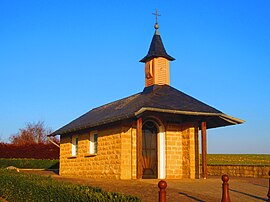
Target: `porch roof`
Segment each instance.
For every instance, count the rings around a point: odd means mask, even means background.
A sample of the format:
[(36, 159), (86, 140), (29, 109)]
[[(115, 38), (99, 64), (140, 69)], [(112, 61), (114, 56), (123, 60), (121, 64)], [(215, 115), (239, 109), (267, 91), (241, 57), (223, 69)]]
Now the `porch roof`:
[(76, 119), (49, 135), (52, 136), (64, 134), (107, 124), (126, 119), (135, 118), (147, 111), (153, 112), (191, 116), (201, 117), (208, 122), (207, 127), (212, 128), (243, 123), (244, 121), (227, 115), (216, 109), (184, 93), (168, 85), (156, 85), (147, 87), (141, 92), (105, 105), (93, 109)]

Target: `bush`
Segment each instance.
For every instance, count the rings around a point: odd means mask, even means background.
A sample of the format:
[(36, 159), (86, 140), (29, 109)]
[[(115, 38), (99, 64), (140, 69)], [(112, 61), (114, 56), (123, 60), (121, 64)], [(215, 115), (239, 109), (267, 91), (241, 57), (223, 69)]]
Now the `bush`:
[(42, 159), (59, 159), (59, 155), (60, 149), (54, 145), (50, 143), (48, 144), (41, 143), (37, 144), (17, 145), (4, 143), (0, 143), (0, 158), (23, 158)]
[(22, 173), (18, 173), (15, 171), (0, 169), (0, 196), (10, 202), (15, 201), (75, 201), (73, 202), (79, 201), (83, 202), (85, 201), (108, 202), (106, 201), (117, 202), (131, 202), (140, 201), (137, 197), (133, 196), (126, 196), (122, 194), (110, 192), (104, 192), (99, 188), (95, 188), (88, 186), (81, 185), (77, 185), (70, 183), (57, 181), (51, 178), (52, 177), (47, 177)]
[(39, 169), (59, 169), (59, 160), (53, 160), (45, 159), (47, 160), (35, 159), (6, 159), (0, 158), (0, 168), (5, 168), (9, 166), (13, 166), (19, 168)]

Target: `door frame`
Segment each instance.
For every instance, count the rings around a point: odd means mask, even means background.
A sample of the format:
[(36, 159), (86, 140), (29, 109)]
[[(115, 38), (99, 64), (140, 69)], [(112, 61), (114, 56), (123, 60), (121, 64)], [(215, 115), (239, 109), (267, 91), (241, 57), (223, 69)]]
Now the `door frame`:
[[(156, 117), (151, 116), (147, 116), (143, 121), (141, 127), (141, 131), (142, 129), (142, 126), (148, 121), (152, 121), (155, 125), (158, 131), (157, 134), (157, 178), (160, 179), (165, 179), (166, 177), (166, 137), (165, 128), (161, 120)], [(142, 135), (142, 130), (141, 132)], [(142, 140), (141, 143), (142, 144)], [(141, 146), (142, 149), (142, 145)], [(138, 164), (138, 161), (137, 162)]]
[[(145, 179), (157, 179), (158, 177), (158, 128), (157, 124), (153, 121), (148, 119), (149, 120), (144, 121), (142, 125), (142, 159), (143, 173), (142, 178)], [(153, 174), (147, 174), (143, 171), (146, 169), (151, 169), (153, 172)]]

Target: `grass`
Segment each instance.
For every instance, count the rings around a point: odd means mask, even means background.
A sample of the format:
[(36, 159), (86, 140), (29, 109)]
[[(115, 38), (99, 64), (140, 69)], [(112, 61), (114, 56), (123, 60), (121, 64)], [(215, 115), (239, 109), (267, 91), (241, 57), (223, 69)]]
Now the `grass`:
[(59, 160), (38, 159), (12, 159), (0, 158), (0, 168), (5, 168), (9, 166), (13, 166), (19, 168), (38, 169), (58, 169), (59, 167)]
[(0, 198), (4, 199), (10, 202), (23, 201), (73, 201), (84, 202), (88, 201), (105, 202), (109, 201), (114, 202), (136, 202), (141, 200), (135, 196), (127, 196), (123, 194), (111, 192), (105, 192), (98, 188), (82, 185), (77, 185), (72, 183), (64, 182), (57, 181), (50, 177), (47, 177), (22, 173), (18, 173), (15, 171), (0, 169)]
[[(208, 165), (265, 165), (270, 166), (270, 155), (268, 154), (208, 154), (207, 157), (207, 161)], [(37, 159), (6, 159), (0, 158), (0, 168), (5, 168), (9, 166), (13, 166), (19, 168), (40, 169), (59, 169), (59, 160)]]
[(268, 154), (208, 154), (207, 157), (207, 161), (208, 165), (265, 165), (270, 166), (270, 155)]

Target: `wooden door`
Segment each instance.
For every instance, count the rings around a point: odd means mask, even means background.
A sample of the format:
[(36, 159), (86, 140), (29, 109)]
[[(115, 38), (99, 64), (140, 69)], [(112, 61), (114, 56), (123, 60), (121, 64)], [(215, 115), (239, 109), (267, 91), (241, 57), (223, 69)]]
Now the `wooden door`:
[(150, 121), (148, 121), (143, 125), (142, 146), (142, 158), (143, 174), (142, 178), (145, 179), (150, 179), (157, 178), (157, 129), (154, 123)]

